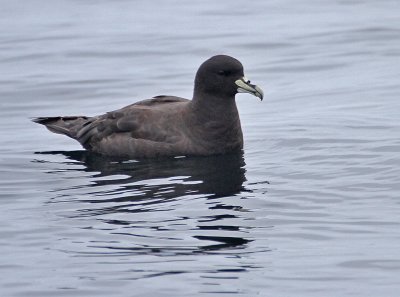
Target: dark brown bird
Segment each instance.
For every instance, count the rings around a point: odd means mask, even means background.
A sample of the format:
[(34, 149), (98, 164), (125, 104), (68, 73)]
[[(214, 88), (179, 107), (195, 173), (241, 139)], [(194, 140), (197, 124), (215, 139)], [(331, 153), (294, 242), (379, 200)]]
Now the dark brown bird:
[(193, 98), (190, 100), (173, 96), (159, 96), (132, 104), (118, 110), (94, 117), (78, 116), (56, 117), (41, 117), (33, 119), (34, 122), (45, 125), (52, 132), (66, 135), (76, 140), (87, 150), (109, 156), (127, 158), (147, 158), (167, 156), (197, 155), (202, 156), (228, 153), (243, 150), (243, 138), (239, 116), (234, 96), (239, 92), (248, 92), (263, 100), (263, 91), (257, 86), (252, 84), (245, 78), (242, 64), (237, 60), (227, 55), (217, 55), (205, 61), (199, 68), (195, 78)]

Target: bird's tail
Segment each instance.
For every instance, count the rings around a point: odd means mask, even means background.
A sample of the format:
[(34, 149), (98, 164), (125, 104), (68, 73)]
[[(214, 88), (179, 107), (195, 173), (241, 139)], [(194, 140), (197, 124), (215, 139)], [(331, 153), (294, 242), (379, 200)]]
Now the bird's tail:
[(52, 132), (65, 135), (74, 139), (77, 139), (77, 135), (79, 130), (88, 122), (90, 118), (85, 116), (68, 116), (66, 117), (40, 117), (32, 119), (33, 122), (38, 123), (43, 125)]

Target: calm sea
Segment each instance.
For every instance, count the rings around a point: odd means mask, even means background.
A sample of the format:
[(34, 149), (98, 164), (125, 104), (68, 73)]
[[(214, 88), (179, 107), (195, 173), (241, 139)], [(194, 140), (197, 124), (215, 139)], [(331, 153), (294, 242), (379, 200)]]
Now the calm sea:
[[(45, 1), (0, 1), (0, 296), (80, 296), (275, 296), (279, 297), (400, 296), (400, 1), (375, 0), (186, 1)], [(85, 153), (74, 140), (51, 133), (29, 120), (34, 116), (97, 115), (162, 93), (190, 98), (197, 67), (210, 56), (221, 53), (232, 55), (244, 63), (246, 76), (265, 90), (264, 102), (244, 93), (237, 96), (245, 140), (244, 154), (206, 158), (186, 158), (116, 163)]]

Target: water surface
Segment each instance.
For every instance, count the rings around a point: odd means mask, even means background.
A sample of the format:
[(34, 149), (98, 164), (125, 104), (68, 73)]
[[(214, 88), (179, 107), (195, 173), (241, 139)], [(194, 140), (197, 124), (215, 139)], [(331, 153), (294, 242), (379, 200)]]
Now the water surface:
[[(293, 1), (252, 1), (251, 5), (238, 1), (167, 1), (30, 1), (20, 2), (2, 0), (0, 4), (0, 201), (2, 208), (0, 223), (0, 296), (257, 296), (397, 296), (400, 289), (400, 199), (400, 100), (400, 25), (398, 1)], [(262, 103), (250, 95), (241, 94), (237, 97), (245, 138), (244, 154), (215, 157), (116, 162), (86, 153), (72, 140), (51, 133), (30, 121), (31, 117), (81, 114), (96, 115), (155, 95), (169, 94), (190, 98), (195, 70), (204, 60), (218, 53), (230, 54), (244, 62), (246, 76), (265, 90), (266, 98)]]

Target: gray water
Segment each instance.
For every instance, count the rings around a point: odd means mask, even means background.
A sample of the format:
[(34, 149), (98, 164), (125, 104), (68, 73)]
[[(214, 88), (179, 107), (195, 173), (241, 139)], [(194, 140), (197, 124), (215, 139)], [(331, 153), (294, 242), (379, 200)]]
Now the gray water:
[[(396, 0), (226, 1), (2, 1), (0, 5), (0, 229), (0, 296), (305, 296), (399, 296), (400, 284), (400, 2)], [(191, 98), (195, 70), (204, 60), (218, 53), (233, 55), (244, 63), (246, 76), (263, 88), (266, 96), (263, 102), (245, 93), (237, 96), (245, 140), (244, 154), (206, 158), (187, 158), (117, 163), (85, 153), (73, 140), (52, 133), (29, 121), (31, 117), (65, 115), (97, 115), (161, 93)]]

